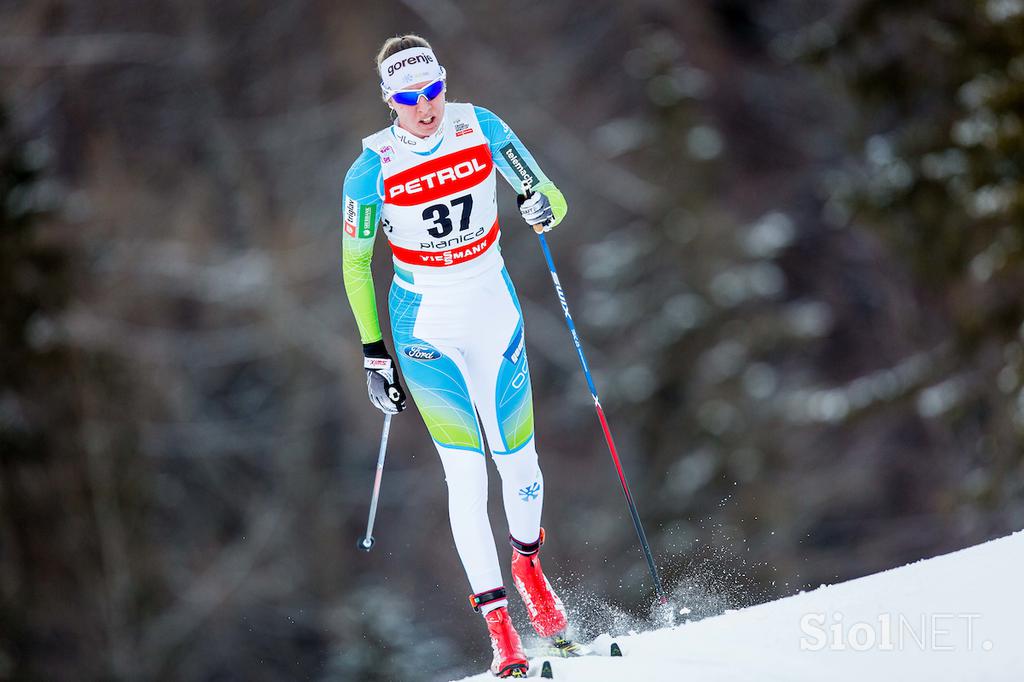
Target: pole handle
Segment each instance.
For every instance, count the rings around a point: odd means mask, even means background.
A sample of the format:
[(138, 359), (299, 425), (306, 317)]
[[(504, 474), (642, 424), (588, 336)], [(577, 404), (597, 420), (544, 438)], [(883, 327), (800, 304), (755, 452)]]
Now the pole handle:
[[(523, 196), (527, 199), (531, 197), (533, 193), (531, 188), (531, 184), (529, 180), (523, 180), (522, 183)], [(539, 224), (531, 226), (538, 235), (542, 234), (545, 230), (544, 226)]]

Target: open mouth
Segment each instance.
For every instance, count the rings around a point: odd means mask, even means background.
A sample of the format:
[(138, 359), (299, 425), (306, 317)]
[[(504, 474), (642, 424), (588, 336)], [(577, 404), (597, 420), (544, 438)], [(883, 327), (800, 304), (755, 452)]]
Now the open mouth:
[(427, 117), (419, 119), (419, 123), (423, 125), (428, 126), (434, 123), (436, 116), (432, 115)]

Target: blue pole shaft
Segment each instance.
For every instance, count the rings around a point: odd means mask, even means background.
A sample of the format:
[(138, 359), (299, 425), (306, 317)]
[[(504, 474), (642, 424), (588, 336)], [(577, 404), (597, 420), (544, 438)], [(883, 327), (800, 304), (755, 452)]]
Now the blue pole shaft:
[(661, 603), (668, 603), (641, 521), (637, 508), (630, 491), (603, 409), (600, 404), (599, 397), (573, 320), (571, 316), (568, 304), (558, 276), (552, 256), (543, 232), (538, 232), (538, 236), (569, 331), (574, 343), (587, 383), (595, 404), (595, 409), (602, 427), (608, 449), (614, 463), (630, 513)]

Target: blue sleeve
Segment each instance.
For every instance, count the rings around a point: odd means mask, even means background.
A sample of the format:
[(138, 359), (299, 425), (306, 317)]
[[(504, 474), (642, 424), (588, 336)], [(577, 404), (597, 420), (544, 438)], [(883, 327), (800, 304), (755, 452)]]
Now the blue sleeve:
[(346, 200), (350, 199), (361, 205), (375, 205), (377, 214), (383, 201), (383, 180), (381, 170), (381, 164), (379, 155), (371, 149), (364, 149), (347, 173), (344, 180), (343, 193)]
[(344, 285), (363, 343), (371, 343), (382, 338), (378, 317), (371, 268), (373, 248), (382, 202), (382, 182), (380, 157), (371, 150), (364, 150), (346, 175), (343, 191), (343, 213), (342, 258)]
[[(480, 124), (482, 133), (487, 138), (493, 161), (497, 169), (517, 193), (521, 191), (523, 179), (530, 178), (534, 187), (550, 182), (537, 163), (535, 159), (522, 143), (518, 137), (505, 122), (486, 108), (474, 106), (474, 110)], [(518, 160), (510, 161), (510, 156), (517, 156)], [(509, 155), (509, 149), (514, 150), (514, 155)]]

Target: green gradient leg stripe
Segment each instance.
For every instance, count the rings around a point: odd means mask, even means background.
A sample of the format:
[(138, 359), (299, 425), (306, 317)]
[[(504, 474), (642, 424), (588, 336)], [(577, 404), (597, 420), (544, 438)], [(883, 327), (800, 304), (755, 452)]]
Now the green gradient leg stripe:
[(433, 439), (445, 447), (473, 450), (482, 453), (482, 437), (466, 381), (455, 362), (432, 345), (412, 335), (422, 296), (393, 284), (389, 298), (389, 305), (395, 349), (400, 366), (410, 392)]

